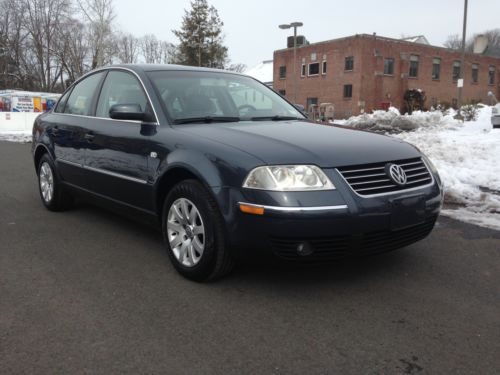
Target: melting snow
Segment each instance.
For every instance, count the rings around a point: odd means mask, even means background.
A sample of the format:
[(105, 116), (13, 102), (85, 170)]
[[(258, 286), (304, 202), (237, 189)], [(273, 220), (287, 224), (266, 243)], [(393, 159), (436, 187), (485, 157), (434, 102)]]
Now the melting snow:
[(6, 132), (0, 131), (0, 141), (7, 141), (16, 142), (27, 143), (32, 141), (32, 132), (30, 131), (12, 131)]

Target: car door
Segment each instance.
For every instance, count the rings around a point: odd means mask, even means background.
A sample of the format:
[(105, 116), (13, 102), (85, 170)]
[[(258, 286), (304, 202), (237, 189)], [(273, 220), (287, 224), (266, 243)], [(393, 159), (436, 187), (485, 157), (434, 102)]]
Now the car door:
[(139, 104), (143, 111), (147, 111), (151, 108), (143, 87), (137, 77), (128, 71), (120, 70), (111, 70), (104, 81), (96, 107), (96, 122), (89, 126), (86, 136), (89, 143), (85, 157), (85, 167), (91, 177), (92, 190), (96, 193), (126, 204), (149, 211), (153, 211), (152, 188), (148, 164), (148, 160), (150, 156), (152, 132), (143, 135), (141, 129), (146, 125), (156, 130), (156, 124), (144, 125), (141, 121), (119, 120), (111, 119), (109, 113), (111, 106), (117, 104)]
[(62, 179), (66, 182), (86, 189), (88, 181), (84, 168), (84, 164), (86, 148), (87, 144), (84, 138), (86, 131), (86, 127), (92, 119), (91, 114), (95, 105), (97, 91), (106, 72), (98, 72), (87, 77), (77, 84), (62, 97), (54, 111), (50, 116), (48, 120), (50, 123), (49, 131), (51, 139), (53, 143), (57, 167)]

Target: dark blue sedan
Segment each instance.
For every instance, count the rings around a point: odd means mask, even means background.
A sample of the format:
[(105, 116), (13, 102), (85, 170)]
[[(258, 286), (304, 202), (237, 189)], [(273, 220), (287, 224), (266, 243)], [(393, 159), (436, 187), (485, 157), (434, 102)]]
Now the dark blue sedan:
[(261, 83), (244, 75), (208, 69), (154, 65), (110, 66), (91, 72), (72, 85), (62, 96), (53, 110), (38, 117), (33, 127), (33, 153), (42, 202), (49, 210), (58, 211), (71, 207), (75, 197), (90, 199), (111, 209), (161, 226), (167, 251), (175, 268), (183, 275), (196, 281), (213, 280), (231, 271), (240, 250), (263, 250), (288, 260), (322, 262), (345, 257), (383, 252), (406, 246), (427, 236), (433, 228), (442, 203), (442, 188), (439, 176), (431, 162), (414, 147), (395, 138), (334, 126), (322, 126), (311, 122), (289, 102)]

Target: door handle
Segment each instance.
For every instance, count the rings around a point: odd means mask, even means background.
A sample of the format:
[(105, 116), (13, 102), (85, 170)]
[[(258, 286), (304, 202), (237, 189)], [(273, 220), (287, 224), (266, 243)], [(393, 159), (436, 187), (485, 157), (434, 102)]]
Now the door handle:
[(92, 142), (95, 137), (95, 135), (91, 132), (84, 134), (84, 139), (90, 142)]

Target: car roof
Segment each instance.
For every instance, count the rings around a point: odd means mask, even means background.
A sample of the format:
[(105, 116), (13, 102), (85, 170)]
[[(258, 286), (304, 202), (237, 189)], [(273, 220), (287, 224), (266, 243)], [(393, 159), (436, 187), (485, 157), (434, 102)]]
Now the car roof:
[(207, 68), (203, 67), (189, 66), (169, 64), (119, 64), (103, 67), (103, 69), (122, 68), (126, 68), (138, 72), (164, 71), (191, 71), (210, 72), (227, 73), (232, 74), (236, 74), (240, 75), (239, 73), (230, 71), (226, 71), (221, 69)]

